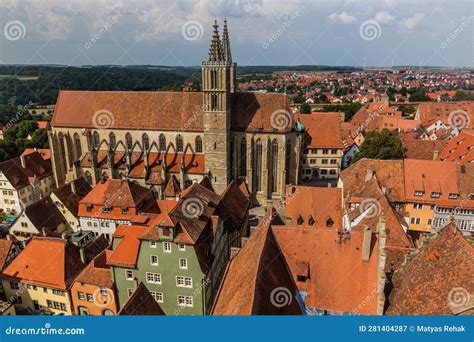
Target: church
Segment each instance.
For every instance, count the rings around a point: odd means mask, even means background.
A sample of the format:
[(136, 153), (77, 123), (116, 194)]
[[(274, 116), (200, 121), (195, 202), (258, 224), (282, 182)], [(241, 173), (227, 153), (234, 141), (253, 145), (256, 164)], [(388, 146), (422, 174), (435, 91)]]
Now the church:
[(277, 203), (285, 199), (285, 184), (297, 184), (301, 145), (301, 138), (294, 127), (287, 95), (278, 93), (255, 93), (239, 92), (237, 88), (236, 73), (237, 64), (232, 61), (228, 27), (225, 20), (221, 37), (216, 21), (212, 35), (208, 58), (201, 63), (202, 85), (200, 92), (85, 91), (63, 90), (59, 93), (52, 120), (49, 135), (55, 181), (60, 186), (82, 176), (92, 185), (108, 178), (125, 178), (152, 189), (158, 198), (163, 198), (167, 183), (178, 180), (181, 190), (208, 177), (217, 193), (221, 193), (232, 179), (245, 179), (255, 203)]

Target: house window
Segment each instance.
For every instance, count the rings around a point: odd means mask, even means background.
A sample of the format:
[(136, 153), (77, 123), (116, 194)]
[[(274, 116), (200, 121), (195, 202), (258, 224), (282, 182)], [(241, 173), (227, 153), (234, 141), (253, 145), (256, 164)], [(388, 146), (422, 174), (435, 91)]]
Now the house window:
[(328, 159), (322, 159), (322, 164), (328, 164)]
[(125, 270), (125, 276), (127, 280), (133, 280), (133, 271), (131, 270)]
[(134, 289), (130, 288), (127, 289), (128, 293), (128, 296), (129, 298), (133, 295)]
[(146, 278), (148, 283), (161, 284), (161, 274), (154, 273), (148, 272), (146, 274)]
[(10, 288), (16, 290), (20, 289), (19, 288), (19, 287), (18, 283), (10, 282)]
[(180, 243), (179, 245), (178, 243), (178, 250), (181, 251), (185, 251), (186, 249), (186, 248), (185, 244)]
[(414, 194), (415, 196), (419, 196), (417, 197), (423, 196), (423, 192), (421, 191), (415, 191)]
[(148, 151), (150, 146), (149, 142), (149, 138), (147, 134), (145, 132), (142, 137), (143, 147), (144, 150), (147, 151)]
[(59, 290), (54, 289), (52, 290), (53, 294), (61, 296), (64, 296), (65, 294), (64, 292)]
[(440, 193), (438, 192), (431, 192), (431, 197), (434, 198), (439, 198), (440, 197)]
[(420, 218), (414, 217), (413, 216), (410, 220), (410, 223), (413, 224), (420, 224), (420, 220), (421, 222)]
[(122, 208), (122, 214), (125, 214), (123, 215), (127, 214), (128, 210), (128, 208)]
[(94, 299), (92, 294), (88, 293), (86, 294), (87, 296), (87, 301), (90, 302), (94, 302)]
[(157, 242), (155, 241), (150, 241), (149, 243), (151, 248), (156, 248), (157, 244)]
[(182, 269), (186, 269), (188, 268), (187, 259), (183, 258), (180, 258), (179, 261), (179, 268)]
[(162, 292), (156, 292), (155, 295), (155, 297), (154, 297), (156, 301), (161, 303), (164, 302), (164, 297)]
[(171, 243), (169, 242), (163, 242), (163, 252), (167, 253), (171, 253), (172, 251), (171, 247)]
[(78, 295), (78, 299), (83, 301), (84, 299), (85, 301), (85, 297), (83, 292), (79, 292), (77, 293)]
[(196, 153), (201, 153), (203, 152), (202, 141), (201, 137), (199, 136), (198, 135), (195, 139), (195, 147)]
[(182, 152), (183, 150), (183, 139), (181, 135), (178, 135), (176, 138), (176, 148), (178, 152)]
[(186, 296), (178, 295), (177, 297), (178, 301), (177, 299), (178, 306), (193, 307), (193, 300), (192, 296)]
[(159, 147), (160, 151), (165, 151), (166, 149), (166, 139), (164, 135), (162, 134), (160, 134), (159, 141)]
[(150, 258), (151, 265), (158, 266), (158, 256), (154, 255), (151, 255)]
[(414, 209), (422, 209), (423, 208), (423, 204), (419, 203), (415, 203), (414, 205)]

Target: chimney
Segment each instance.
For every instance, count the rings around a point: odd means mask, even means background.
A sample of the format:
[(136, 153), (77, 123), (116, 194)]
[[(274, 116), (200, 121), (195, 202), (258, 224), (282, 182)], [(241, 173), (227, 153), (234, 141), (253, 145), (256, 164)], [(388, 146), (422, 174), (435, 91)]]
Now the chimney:
[(10, 241), (11, 239), (11, 237), (8, 233), (6, 236), (6, 240)]
[(21, 155), (20, 158), (20, 160), (22, 168), (26, 168), (26, 163), (24, 155)]
[(364, 231), (362, 249), (362, 260), (364, 261), (368, 261), (370, 257), (371, 243), (372, 233), (370, 229), (371, 228), (366, 228)]
[(87, 264), (86, 263), (85, 253), (83, 248), (81, 248), (79, 249), (80, 257), (80, 258), (83, 264)]
[(76, 194), (76, 186), (75, 181), (72, 181), (71, 184), (71, 192), (74, 194)]

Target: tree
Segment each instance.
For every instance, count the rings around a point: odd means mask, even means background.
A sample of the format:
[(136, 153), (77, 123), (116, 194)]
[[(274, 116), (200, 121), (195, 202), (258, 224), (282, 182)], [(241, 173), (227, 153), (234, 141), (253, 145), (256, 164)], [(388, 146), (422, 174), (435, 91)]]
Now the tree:
[(30, 141), (27, 144), (28, 147), (33, 148), (48, 148), (49, 144), (48, 141), (47, 130), (45, 129), (37, 129), (33, 134)]
[(301, 103), (300, 109), (300, 113), (308, 114), (311, 113), (311, 106), (307, 103), (303, 103), (302, 105)]
[(363, 158), (377, 159), (381, 159), (385, 160), (390, 159), (403, 159), (405, 152), (400, 138), (386, 129), (380, 131), (369, 131), (366, 135), (360, 151), (353, 157), (352, 162), (353, 163)]
[(38, 128), (38, 123), (35, 121), (26, 120), (19, 123), (17, 126), (18, 129), (16, 134), (17, 138), (25, 138), (30, 134), (34, 133)]

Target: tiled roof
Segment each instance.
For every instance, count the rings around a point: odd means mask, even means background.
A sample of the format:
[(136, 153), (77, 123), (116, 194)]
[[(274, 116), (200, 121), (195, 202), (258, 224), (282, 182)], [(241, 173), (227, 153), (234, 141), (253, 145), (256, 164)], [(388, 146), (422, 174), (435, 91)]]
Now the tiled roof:
[(43, 198), (38, 201), (31, 204), (24, 209), (24, 213), (35, 227), (41, 232), (41, 229), (44, 228), (51, 232), (56, 232), (56, 228), (62, 223), (65, 222), (65, 218), (54, 204), (49, 195)]
[(130, 297), (126, 302), (117, 315), (132, 315), (136, 316), (141, 315), (165, 315), (164, 311), (162, 310), (160, 306), (143, 283), (141, 282)]
[(395, 315), (451, 315), (455, 313), (462, 313), (464, 308), (470, 311), (470, 315), (474, 314), (474, 305), (472, 298), (474, 291), (474, 246), (464, 239), (461, 233), (453, 224), (449, 224), (422, 246), (418, 252), (411, 255), (406, 264), (395, 273), (392, 280), (394, 288), (388, 297), (389, 307), (386, 314)]
[(178, 181), (174, 175), (170, 177), (170, 178), (163, 193), (164, 196), (169, 197), (174, 197), (178, 196), (181, 191), (181, 189)]
[(79, 248), (74, 245), (70, 242), (57, 238), (34, 237), (24, 249), (3, 272), (5, 276), (19, 279), (23, 282), (35, 285), (66, 290), (72, 283), (81, 270), (85, 267), (80, 258)]
[(342, 119), (340, 113), (332, 112), (327, 112), (323, 113), (303, 114), (298, 116), (298, 120), (302, 123), (307, 133), (305, 137), (305, 146), (309, 148), (343, 148), (341, 123)]
[(402, 139), (402, 145), (405, 150), (405, 158), (414, 159), (432, 160), (436, 159), (437, 155), (444, 149), (448, 142), (447, 140), (424, 140), (406, 139)]
[(387, 198), (392, 202), (402, 202), (405, 200), (404, 177), (404, 168), (402, 160), (382, 160), (366, 159), (364, 158), (342, 171), (340, 175), (343, 182), (344, 193), (344, 197), (364, 197), (365, 190), (364, 189), (365, 180), (375, 174), (379, 182), (385, 188)]
[(23, 151), (22, 155), (24, 156), (32, 153), (36, 151), (37, 152), (43, 157), (43, 159), (47, 160), (51, 158), (51, 150), (49, 149), (43, 149), (31, 148), (27, 148)]
[(57, 189), (53, 191), (53, 192), (69, 211), (76, 217), (78, 217), (79, 202), (92, 190), (92, 188), (83, 177), (81, 177), (69, 183), (68, 183)]
[[(350, 232), (350, 239), (341, 238), (339, 243), (339, 233), (332, 229), (318, 229), (306, 226), (272, 226), (277, 241), (289, 265), (295, 281), (300, 291), (306, 292), (305, 305), (309, 308), (334, 311), (340, 313), (377, 314), (377, 301), (376, 297), (378, 276), (378, 238), (372, 233), (370, 259), (363, 262), (362, 255), (364, 233), (359, 231)], [(305, 281), (298, 280), (298, 276), (308, 277)], [(361, 302), (367, 304), (360, 307)], [(307, 265), (303, 269), (300, 265)]]
[(109, 179), (104, 182), (98, 183), (79, 203), (103, 206), (102, 205), (106, 204), (111, 207), (135, 208), (145, 199), (151, 195), (151, 191), (148, 189), (139, 185), (134, 182), (121, 179)]
[(474, 130), (469, 130), (465, 129), (456, 137), (449, 141), (447, 145), (440, 153), (437, 160), (446, 161), (458, 161), (464, 164), (474, 162)]
[(107, 261), (108, 264), (123, 267), (135, 268), (138, 257), (140, 245), (140, 237), (145, 233), (146, 233), (149, 227), (145, 226), (123, 225), (119, 225), (113, 235), (113, 240), (118, 239), (119, 242), (111, 254)]
[[(131, 129), (173, 131), (177, 130), (202, 132), (204, 130), (202, 110), (202, 92), (142, 92), (120, 91), (60, 91), (51, 123), (53, 127), (77, 127), (94, 129), (94, 113), (105, 110), (113, 114), (113, 123), (110, 129)], [(239, 131), (273, 131), (270, 118), (273, 112), (280, 110), (290, 110), (286, 94), (270, 94), (236, 93), (232, 95), (232, 129)]]
[(329, 188), (305, 186), (286, 186), (287, 196), (285, 211), (285, 217), (291, 220), (290, 224), (297, 224), (300, 215), (304, 225), (309, 226), (314, 225), (309, 223), (311, 218), (315, 221), (314, 226), (318, 227), (323, 228), (328, 227), (326, 222), (330, 219), (333, 223), (333, 229), (342, 229), (342, 190), (339, 188)]
[[(0, 169), (15, 189), (20, 189), (32, 183), (35, 178), (42, 179), (52, 175), (51, 161), (45, 161), (39, 152), (34, 152), (24, 156), (11, 159), (0, 163)], [(21, 162), (21, 158), (24, 158), (26, 168), (23, 168)]]
[(11, 250), (11, 249), (13, 242), (10, 240), (4, 239), (0, 239), (0, 272), (5, 266), (5, 264), (7, 261), (8, 256)]
[(89, 284), (101, 287), (112, 288), (114, 285), (111, 273), (110, 268), (107, 264), (107, 261), (110, 257), (112, 252), (109, 250), (103, 250), (100, 254), (96, 256), (78, 276), (75, 280), (75, 282)]
[(465, 128), (474, 128), (474, 101), (461, 101), (457, 102), (421, 102), (418, 107), (418, 111), (423, 127), (439, 120), (445, 125), (450, 126), (450, 122), (449, 118), (452, 113), (456, 111), (463, 111), (468, 114), (464, 121), (468, 124)]
[[(288, 270), (288, 266), (283, 256), (274, 234), (270, 228), (271, 220), (275, 213), (274, 209), (269, 208), (266, 215), (249, 239), (229, 264), (212, 311), (212, 315), (296, 315), (303, 314), (296, 298), (297, 288)], [(279, 302), (278, 296), (285, 297), (283, 303)]]

